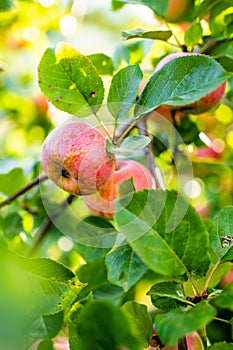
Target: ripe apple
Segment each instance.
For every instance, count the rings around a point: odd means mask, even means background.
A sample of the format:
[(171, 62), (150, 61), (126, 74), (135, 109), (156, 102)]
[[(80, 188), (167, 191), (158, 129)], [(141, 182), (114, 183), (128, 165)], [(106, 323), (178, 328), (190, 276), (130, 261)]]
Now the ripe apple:
[[(196, 332), (192, 332), (186, 336), (187, 349), (190, 350), (204, 350), (204, 347), (200, 337), (198, 333)], [(173, 345), (175, 346), (166, 346), (162, 348), (165, 350), (178, 350), (178, 345)], [(152, 346), (147, 350), (155, 350), (158, 348), (156, 347)]]
[(53, 182), (64, 190), (75, 195), (84, 195), (94, 193), (105, 186), (112, 176), (115, 169), (115, 160), (114, 156), (106, 152), (106, 137), (97, 129), (83, 122), (68, 122), (54, 129), (47, 137), (44, 142), (42, 149), (42, 165), (44, 170), (47, 175)]
[(204, 147), (200, 147), (196, 150), (195, 155), (201, 158), (206, 158), (221, 159), (222, 155), (222, 152), (216, 152), (213, 148), (206, 146), (202, 146)]
[(119, 198), (119, 192), (121, 183), (125, 180), (132, 178), (134, 186), (136, 191), (147, 189), (155, 188), (155, 182), (154, 178), (151, 173), (146, 167), (139, 163), (135, 161), (131, 160), (116, 160), (116, 169), (111, 180), (107, 184), (105, 187), (96, 193), (88, 196), (84, 196), (83, 198), (88, 207), (93, 214), (101, 216), (111, 220), (114, 216), (115, 210), (114, 200)]
[[(200, 114), (209, 110), (216, 106), (220, 101), (224, 94), (226, 85), (226, 82), (222, 83), (222, 84), (205, 96), (197, 101), (191, 104), (184, 106), (174, 106), (166, 105), (166, 107), (175, 110), (185, 110), (192, 114)], [(197, 55), (196, 53), (190, 52), (181, 52), (177, 53), (171, 54), (165, 57), (160, 61), (156, 67), (155, 72), (159, 70), (166, 64), (176, 58), (189, 55)]]
[(174, 23), (182, 21), (187, 14), (190, 4), (191, 6), (192, 1), (190, 0), (169, 0), (168, 7), (167, 11), (164, 17), (164, 19), (168, 22)]

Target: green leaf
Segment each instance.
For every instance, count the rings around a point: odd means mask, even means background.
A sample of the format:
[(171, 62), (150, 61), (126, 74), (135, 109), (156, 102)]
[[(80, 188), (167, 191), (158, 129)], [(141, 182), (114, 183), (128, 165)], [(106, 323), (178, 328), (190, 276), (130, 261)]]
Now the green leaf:
[(0, 5), (0, 12), (2, 12), (10, 10), (13, 5), (12, 1), (10, 0), (1, 0)]
[(125, 4), (118, 0), (112, 0), (112, 8), (113, 10), (117, 10), (121, 9), (124, 5)]
[(99, 74), (102, 75), (112, 75), (114, 70), (114, 68), (112, 60), (109, 56), (106, 55), (101, 53), (96, 53), (98, 54), (92, 54), (87, 56), (87, 57), (93, 64), (97, 69)]
[(105, 264), (103, 259), (99, 259), (81, 266), (77, 272), (77, 276), (83, 283), (87, 283), (87, 285), (82, 291), (79, 296), (81, 299), (89, 293), (92, 292), (97, 299), (97, 296), (101, 296), (101, 298), (109, 299), (116, 302), (122, 296), (123, 292), (122, 288), (115, 286), (111, 285), (107, 279), (107, 273)]
[(5, 174), (0, 174), (0, 192), (8, 196), (10, 196), (20, 189), (25, 185), (26, 181), (24, 174), (23, 169), (19, 168), (13, 168), (9, 173)]
[(194, 13), (194, 17), (199, 17), (201, 19), (205, 17), (206, 15), (210, 13), (211, 9), (216, 3), (222, 1), (220, 0), (204, 0), (196, 7)]
[(233, 343), (219, 342), (217, 343), (216, 343), (212, 345), (207, 349), (209, 350), (232, 350), (233, 348)]
[(32, 338), (37, 339), (47, 338), (51, 339), (55, 337), (57, 335), (61, 328), (63, 323), (63, 312), (59, 312), (59, 313), (51, 315), (46, 315), (37, 317), (32, 323), (29, 330), (29, 333)]
[(232, 224), (233, 220), (233, 206), (229, 206), (231, 207), (226, 207), (221, 210), (218, 215), (216, 215), (214, 219), (212, 224), (209, 229), (210, 237), (210, 241), (211, 247), (217, 257), (219, 261), (223, 261), (232, 260), (233, 258), (232, 242), (233, 240), (233, 228)]
[(149, 346), (149, 342), (153, 335), (153, 327), (152, 320), (148, 314), (147, 308), (146, 305), (140, 304), (134, 301), (129, 301), (124, 304), (121, 308), (121, 309), (126, 315), (132, 325), (133, 329), (134, 329), (135, 335), (140, 341), (140, 342), (145, 349)]
[(3, 233), (8, 239), (10, 239), (14, 237), (23, 231), (22, 218), (21, 216), (14, 212), (13, 213), (9, 213), (7, 216), (3, 217), (0, 214), (0, 226)]
[(202, 37), (202, 27), (200, 23), (195, 23), (191, 25), (185, 32), (184, 38), (185, 42), (186, 45), (189, 46), (193, 47), (196, 43), (197, 44)]
[(221, 42), (214, 47), (209, 53), (211, 56), (220, 57), (224, 56), (229, 58), (232, 59), (233, 59), (233, 41), (231, 40), (228, 40)]
[(123, 3), (130, 4), (137, 4), (144, 5), (148, 7), (154, 11), (157, 14), (161, 16), (164, 16), (166, 13), (168, 8), (169, 0), (162, 0), (164, 1), (156, 0), (120, 0), (118, 1)]
[(232, 4), (232, 0), (222, 0), (221, 2), (217, 2), (212, 8), (209, 22), (211, 32), (213, 37), (219, 40), (231, 38), (233, 33), (233, 24), (232, 26), (233, 19)]
[(37, 346), (37, 350), (54, 350), (53, 344), (51, 340), (49, 339), (47, 339), (39, 343), (38, 348)]
[(230, 283), (225, 287), (221, 293), (211, 300), (212, 303), (218, 307), (231, 310), (232, 312), (233, 310), (233, 283)]
[(138, 282), (145, 273), (147, 269), (146, 265), (141, 261), (128, 245), (123, 245), (115, 248), (106, 255), (105, 261), (108, 273), (107, 275), (108, 279), (111, 283), (115, 284), (121, 287), (127, 292), (134, 284)]
[(23, 271), (21, 278), (21, 282), (27, 302), (28, 313), (35, 316), (38, 315), (45, 315), (54, 314), (70, 306), (73, 301), (77, 296), (85, 284), (80, 283), (73, 273), (67, 268), (61, 264), (49, 259), (41, 258), (32, 258), (34, 259), (20, 258), (20, 265)]
[(176, 106), (184, 106), (193, 103), (212, 91), (224, 82), (228, 76), (222, 67), (211, 57), (204, 55), (197, 54), (197, 55), (184, 56), (174, 59), (166, 64), (159, 70), (152, 75), (149, 81), (144, 89), (135, 109), (135, 117), (137, 118), (162, 104), (166, 104)]
[(99, 75), (96, 68), (89, 59), (67, 44), (63, 43), (59, 43), (54, 51), (50, 48), (46, 50), (40, 62), (38, 70), (39, 85), (42, 91), (50, 102), (52, 102), (57, 108), (77, 116), (82, 116), (90, 114), (93, 110), (95, 112), (99, 109), (104, 97), (104, 89), (102, 80)]
[(166, 311), (172, 309), (176, 308), (180, 306), (184, 306), (184, 302), (186, 305), (186, 299), (183, 293), (183, 290), (180, 285), (175, 283), (169, 282), (163, 282), (153, 285), (150, 290), (147, 294), (151, 296), (151, 300), (153, 304), (155, 307)]
[(110, 112), (115, 119), (121, 119), (126, 117), (128, 112), (132, 107), (135, 102), (139, 84), (142, 78), (142, 73), (138, 64), (134, 65), (131, 65), (124, 68), (117, 72), (114, 76), (111, 83), (107, 100), (107, 105)]
[(189, 145), (191, 143), (195, 144), (197, 146), (203, 146), (204, 144), (202, 140), (200, 139), (199, 134), (200, 136), (200, 131), (198, 128), (197, 124), (194, 122), (187, 116), (187, 117), (181, 119), (180, 123), (179, 124), (176, 129), (177, 129), (177, 131), (181, 137), (181, 138), (184, 143)]
[(116, 237), (116, 231), (110, 222), (100, 217), (95, 216), (91, 216), (86, 218), (78, 224), (76, 229), (78, 233), (78, 242), (74, 244), (76, 251), (88, 262), (94, 261), (104, 257), (114, 244)]
[(147, 31), (140, 29), (134, 29), (136, 30), (127, 31), (123, 31), (122, 34), (122, 39), (125, 40), (136, 38), (149, 39), (156, 40), (160, 40), (167, 41), (172, 35), (172, 31), (168, 30), (163, 30), (165, 31), (160, 30), (154, 31)]
[(186, 278), (187, 271), (197, 278), (202, 277), (208, 268), (209, 263), (208, 250), (208, 236), (202, 221), (196, 212), (182, 197), (178, 198), (174, 192), (157, 190), (146, 190), (134, 193), (130, 202), (127, 196), (115, 202), (117, 208), (115, 218), (119, 231), (126, 237), (130, 245), (135, 252), (151, 270), (164, 276), (168, 276), (179, 282)]
[(157, 314), (155, 317), (155, 326), (158, 334), (163, 344), (168, 345), (175, 345), (176, 341), (187, 334), (196, 331), (205, 326), (213, 319), (217, 312), (214, 308), (205, 301), (202, 301), (194, 307), (188, 310), (183, 308), (179, 308), (175, 309), (163, 314)]
[(77, 336), (76, 343), (73, 338), (71, 350), (94, 350), (113, 349), (128, 348), (132, 350), (141, 350), (140, 343), (134, 335), (130, 327), (130, 324), (125, 314), (120, 308), (116, 307), (111, 303), (105, 300), (95, 300), (89, 303), (78, 312), (76, 321), (77, 329)]
[(127, 137), (123, 140), (123, 141), (119, 147), (112, 144), (107, 138), (106, 147), (107, 151), (116, 155), (128, 156), (132, 156), (137, 151), (142, 149), (148, 145), (151, 141), (149, 137), (141, 135), (131, 135)]

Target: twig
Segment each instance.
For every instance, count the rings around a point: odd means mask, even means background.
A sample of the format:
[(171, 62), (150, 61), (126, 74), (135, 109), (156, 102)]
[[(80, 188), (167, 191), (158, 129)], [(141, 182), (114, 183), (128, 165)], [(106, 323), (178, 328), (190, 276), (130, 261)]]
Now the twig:
[[(161, 186), (159, 181), (155, 170), (156, 166), (155, 167), (154, 157), (152, 151), (152, 143), (150, 142), (144, 149), (146, 160), (148, 168), (152, 174), (155, 180), (156, 187), (157, 189), (161, 189)], [(148, 136), (148, 134), (146, 126), (147, 116), (145, 116), (145, 117), (139, 120), (137, 124), (137, 125), (140, 135)]]
[(69, 195), (68, 198), (61, 202), (60, 205), (59, 210), (54, 213), (54, 214), (47, 218), (37, 232), (36, 237), (37, 235), (37, 239), (36, 240), (30, 249), (27, 255), (28, 257), (32, 256), (35, 251), (40, 244), (46, 236), (56, 220), (61, 214), (72, 202), (75, 197), (74, 195)]
[(28, 191), (29, 190), (40, 183), (48, 179), (47, 174), (46, 176), (45, 174), (38, 177), (21, 189), (11, 196), (9, 197), (4, 201), (0, 203), (0, 208), (1, 208), (9, 204), (17, 198)]

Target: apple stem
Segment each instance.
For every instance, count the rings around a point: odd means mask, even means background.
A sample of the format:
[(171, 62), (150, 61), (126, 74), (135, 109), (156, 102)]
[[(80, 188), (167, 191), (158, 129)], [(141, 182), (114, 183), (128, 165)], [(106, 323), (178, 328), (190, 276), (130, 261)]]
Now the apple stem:
[(203, 291), (202, 295), (203, 294), (207, 293), (207, 289), (211, 279), (213, 275), (220, 263), (220, 260), (218, 260), (211, 270), (208, 276), (204, 287)]
[(36, 234), (36, 239), (34, 243), (31, 247), (27, 255), (29, 257), (31, 257), (34, 253), (43, 240), (46, 236), (51, 228), (54, 224), (54, 223), (60, 215), (60, 214), (64, 212), (64, 211), (72, 202), (75, 197), (74, 195), (69, 195), (66, 199), (61, 202), (59, 206), (59, 210), (57, 211), (52, 215), (44, 220), (44, 221), (40, 227)]
[(22, 188), (14, 194), (13, 195), (9, 197), (5, 200), (0, 203), (0, 208), (1, 208), (9, 204), (20, 196), (25, 193), (32, 188), (42, 182), (48, 179), (47, 175), (43, 174), (44, 175), (39, 176), (31, 182)]
[(98, 121), (100, 123), (104, 130), (106, 134), (109, 138), (111, 141), (113, 138), (108, 129), (104, 123), (98, 115), (99, 114), (95, 113), (94, 114)]

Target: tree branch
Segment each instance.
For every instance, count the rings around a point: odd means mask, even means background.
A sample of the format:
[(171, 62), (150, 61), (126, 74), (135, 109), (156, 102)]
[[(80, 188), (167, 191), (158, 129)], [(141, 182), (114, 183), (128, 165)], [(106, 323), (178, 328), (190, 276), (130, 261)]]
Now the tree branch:
[(54, 221), (58, 220), (57, 219), (62, 213), (72, 202), (75, 197), (74, 195), (69, 195), (65, 200), (60, 203), (60, 205), (59, 210), (54, 213), (51, 217), (46, 218), (42, 225), (38, 230), (36, 234), (37, 237), (34, 243), (30, 249), (27, 255), (28, 257), (32, 256), (35, 251), (44, 239), (53, 225), (54, 225)]
[(40, 183), (48, 179), (47, 174), (46, 176), (45, 174), (38, 177), (21, 189), (11, 196), (9, 197), (4, 201), (0, 203), (0, 208), (1, 208), (9, 204), (17, 198), (28, 191), (29, 190)]

